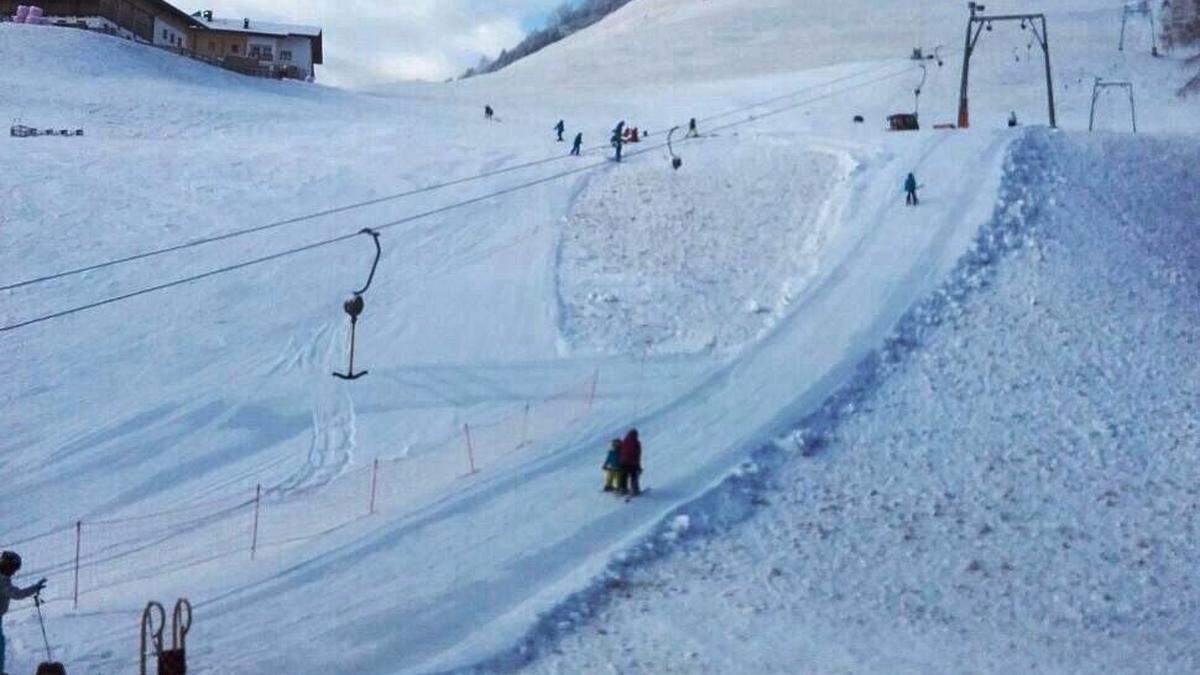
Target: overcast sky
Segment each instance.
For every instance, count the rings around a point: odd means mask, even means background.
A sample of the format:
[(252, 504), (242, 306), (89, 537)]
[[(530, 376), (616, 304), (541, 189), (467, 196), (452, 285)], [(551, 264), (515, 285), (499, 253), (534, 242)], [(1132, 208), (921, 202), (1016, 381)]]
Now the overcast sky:
[(357, 86), (407, 79), (440, 80), (454, 76), (476, 63), (482, 55), (493, 57), (502, 49), (516, 45), (530, 29), (540, 27), (547, 13), (562, 2), (555, 0), (189, 0), (208, 4), (193, 7), (180, 0), (173, 2), (190, 13), (200, 9), (211, 9), (221, 18), (257, 18), (261, 20), (318, 25), (324, 29), (324, 66), (317, 68), (318, 81), (339, 86)]

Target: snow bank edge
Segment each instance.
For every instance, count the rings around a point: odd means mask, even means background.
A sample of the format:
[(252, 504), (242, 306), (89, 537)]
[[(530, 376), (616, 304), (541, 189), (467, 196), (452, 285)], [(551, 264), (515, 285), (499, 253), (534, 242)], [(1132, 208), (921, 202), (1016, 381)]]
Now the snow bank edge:
[(1036, 246), (1035, 232), (1041, 207), (1035, 197), (1035, 186), (1047, 181), (1048, 170), (1043, 159), (1056, 131), (1032, 128), (1008, 147), (1000, 190), (992, 218), (980, 228), (966, 252), (939, 288), (905, 312), (883, 343), (859, 362), (850, 378), (814, 411), (801, 419), (785, 437), (763, 441), (738, 468), (701, 495), (669, 511), (643, 539), (616, 555), (586, 587), (573, 593), (539, 617), (533, 626), (512, 648), (458, 672), (471, 673), (509, 672), (524, 667), (612, 599), (612, 592), (622, 589), (627, 571), (665, 557), (690, 541), (724, 532), (749, 519), (758, 507), (765, 505), (777, 470), (797, 455), (808, 458), (821, 453), (831, 432), (842, 420), (855, 413), (889, 375), (921, 348), (946, 320), (961, 311), (962, 303), (991, 286), (999, 260), (1020, 250)]

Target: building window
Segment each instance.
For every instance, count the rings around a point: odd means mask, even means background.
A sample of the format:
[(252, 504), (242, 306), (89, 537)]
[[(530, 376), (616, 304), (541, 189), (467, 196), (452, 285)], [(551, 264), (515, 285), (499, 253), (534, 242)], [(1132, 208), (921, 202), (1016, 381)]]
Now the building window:
[(169, 39), (168, 31), (164, 28), (162, 32), (162, 37), (165, 41)]
[(292, 59), (292, 52), (289, 50), (281, 50), (280, 55), (280, 60), (284, 62), (290, 62)]
[(237, 44), (231, 44), (230, 49), (231, 53), (235, 54), (239, 53), (239, 45)]

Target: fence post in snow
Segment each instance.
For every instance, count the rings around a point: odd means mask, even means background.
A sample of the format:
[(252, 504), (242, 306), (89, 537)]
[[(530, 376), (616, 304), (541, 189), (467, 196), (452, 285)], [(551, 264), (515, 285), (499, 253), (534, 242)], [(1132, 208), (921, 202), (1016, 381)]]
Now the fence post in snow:
[(586, 405), (586, 409), (589, 413), (594, 402), (597, 389), (599, 374), (599, 368), (597, 367), (594, 372)]
[(530, 415), (531, 405), (527, 400), (524, 405), (523, 419), (523, 423), (521, 441), (517, 447), (520, 448), (528, 445), (530, 441), (529, 436)]
[(76, 542), (74, 564), (74, 581), (73, 608), (77, 610), (79, 602), (79, 581), (80, 567), (82, 521), (78, 520), (76, 524)]
[(256, 554), (261, 496), (261, 483), (256, 486), (256, 492), (254, 502), (254, 516), (252, 533), (251, 558), (254, 561)]
[(477, 473), (477, 470), (474, 462), (472, 441), (470, 433), (469, 424), (464, 423), (463, 427), (465, 438), (469, 464), (469, 475)]
[(370, 495), (369, 515), (373, 515), (375, 512), (377, 485), (377, 481), (379, 465), (379, 461), (377, 457), (373, 462)]

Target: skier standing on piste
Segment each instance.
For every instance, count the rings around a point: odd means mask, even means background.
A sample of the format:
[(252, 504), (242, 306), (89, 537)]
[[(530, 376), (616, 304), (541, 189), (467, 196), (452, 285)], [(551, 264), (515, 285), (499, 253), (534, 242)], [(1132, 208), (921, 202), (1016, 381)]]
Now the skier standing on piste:
[(620, 465), (620, 454), (622, 446), (622, 440), (618, 438), (612, 440), (604, 462), (601, 466), (605, 476), (603, 491), (608, 492), (616, 491), (619, 487), (621, 470)]
[(910, 172), (907, 177), (904, 184), (904, 189), (906, 193), (906, 205), (911, 206), (919, 205), (919, 200), (917, 194), (918, 185), (917, 180), (914, 174)]
[(619, 454), (620, 476), (619, 493), (637, 497), (641, 493), (640, 484), (642, 446), (640, 442), (637, 429), (633, 427), (627, 434), (622, 442)]
[(46, 579), (42, 579), (32, 586), (25, 588), (19, 588), (12, 583), (12, 578), (19, 570), (22, 564), (20, 556), (13, 551), (4, 551), (0, 556), (0, 673), (4, 673), (5, 653), (6, 646), (3, 631), (3, 616), (8, 612), (10, 600), (21, 600), (37, 595), (46, 586)]
[(576, 156), (580, 156), (583, 142), (583, 132), (578, 132), (574, 139), (573, 146), (570, 154)]
[(615, 161), (619, 163), (622, 157), (622, 151), (624, 140), (623, 138), (625, 123), (622, 119), (614, 129), (611, 139), (611, 143), (615, 150)]
[(553, 127), (557, 134), (557, 142), (564, 142), (565, 123), (563, 120), (559, 120), (557, 124)]

